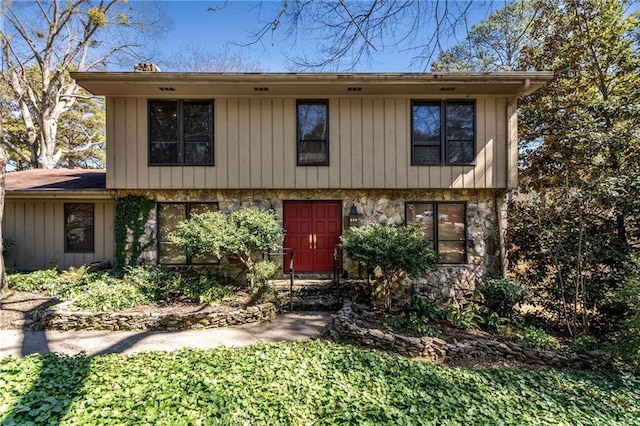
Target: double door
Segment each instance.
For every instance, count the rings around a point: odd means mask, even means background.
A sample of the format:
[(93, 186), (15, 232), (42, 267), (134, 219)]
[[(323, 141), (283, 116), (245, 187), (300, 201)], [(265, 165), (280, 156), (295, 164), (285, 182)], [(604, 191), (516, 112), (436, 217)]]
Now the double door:
[[(285, 246), (294, 249), (294, 267), (296, 272), (305, 273), (329, 273), (333, 271), (334, 265), (333, 258), (335, 245), (339, 244), (339, 240), (342, 230), (342, 205), (340, 201), (284, 201)], [(289, 266), (289, 255), (284, 263)]]

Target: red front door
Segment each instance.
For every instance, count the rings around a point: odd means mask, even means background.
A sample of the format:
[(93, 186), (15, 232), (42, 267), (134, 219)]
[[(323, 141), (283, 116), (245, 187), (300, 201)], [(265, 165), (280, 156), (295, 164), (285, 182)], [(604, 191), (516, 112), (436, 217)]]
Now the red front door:
[[(325, 273), (332, 272), (334, 267), (333, 260), (333, 252), (341, 234), (341, 212), (342, 208), (341, 202), (309, 201), (300, 202), (296, 201), (284, 202), (285, 247), (294, 249), (294, 266), (295, 272), (308, 273)], [(289, 265), (289, 257), (284, 265)]]

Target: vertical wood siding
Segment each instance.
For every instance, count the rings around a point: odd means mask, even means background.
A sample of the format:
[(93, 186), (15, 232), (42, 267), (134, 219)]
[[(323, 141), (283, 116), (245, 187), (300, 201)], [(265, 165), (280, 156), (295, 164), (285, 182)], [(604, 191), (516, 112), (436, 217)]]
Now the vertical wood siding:
[[(55, 267), (62, 269), (66, 269), (72, 266), (76, 267), (96, 261), (108, 260), (113, 262), (114, 250), (113, 224), (114, 220), (114, 203), (110, 200), (97, 200), (93, 201), (75, 200), (15, 200), (7, 199), (3, 219), (3, 235), (13, 240), (16, 244), (10, 248), (5, 258), (6, 267), (24, 270), (31, 270)], [(64, 202), (94, 202), (94, 253), (65, 253), (64, 248), (65, 237), (64, 226)]]
[(377, 188), (400, 189), (423, 188), (462, 189), (505, 188), (514, 183), (517, 176), (517, 150), (515, 105), (507, 105), (507, 98), (476, 97), (476, 125), (477, 141), (475, 166), (411, 166), (411, 99), (403, 97), (393, 98), (373, 97), (329, 98), (329, 139), (330, 165), (298, 167), (296, 159), (296, 98), (215, 98), (215, 166), (148, 166), (147, 98), (111, 98), (107, 100), (107, 135), (109, 147), (107, 158), (107, 189), (193, 189), (204, 188), (227, 189), (279, 189)]

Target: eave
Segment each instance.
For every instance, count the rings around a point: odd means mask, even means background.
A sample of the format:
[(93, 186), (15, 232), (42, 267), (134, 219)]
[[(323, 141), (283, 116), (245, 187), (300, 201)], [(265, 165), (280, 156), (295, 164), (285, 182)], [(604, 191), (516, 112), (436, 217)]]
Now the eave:
[(93, 94), (107, 96), (188, 97), (259, 96), (265, 97), (284, 96), (326, 97), (331, 96), (375, 96), (384, 95), (431, 96), (436, 95), (449, 97), (475, 95), (498, 95), (505, 96), (528, 95), (541, 87), (554, 77), (552, 72), (542, 71), (536, 72), (454, 73), (247, 73), (180, 73), (158, 72), (74, 72), (70, 73), (78, 84)]

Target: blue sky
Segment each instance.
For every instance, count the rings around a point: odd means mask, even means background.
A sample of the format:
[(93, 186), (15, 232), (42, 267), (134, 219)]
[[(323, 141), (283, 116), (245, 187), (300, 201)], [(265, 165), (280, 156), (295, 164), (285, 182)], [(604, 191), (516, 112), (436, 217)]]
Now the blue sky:
[[(289, 57), (299, 56), (301, 52), (314, 52), (315, 44), (299, 39), (294, 46), (290, 40), (271, 39), (270, 33), (259, 43), (244, 47), (238, 46), (252, 41), (252, 33), (258, 31), (273, 14), (273, 10), (280, 4), (276, 1), (266, 1), (262, 2), (237, 0), (229, 2), (225, 7), (221, 7), (224, 2), (205, 0), (174, 0), (160, 2), (173, 21), (173, 25), (163, 42), (162, 48), (164, 52), (176, 51), (187, 46), (198, 46), (209, 52), (221, 51), (226, 46), (233, 51), (258, 62), (265, 71), (274, 72), (287, 72), (290, 65)], [(373, 64), (362, 64), (355, 71), (368, 72), (391, 72), (424, 71), (418, 68), (410, 68), (411, 54), (388, 50), (375, 55)], [(472, 24), (483, 18), (486, 9), (481, 12), (471, 15)], [(505, 5), (503, 0), (492, 3), (493, 8)], [(215, 11), (208, 11), (209, 7), (220, 8)], [(479, 2), (486, 6), (487, 2)]]

